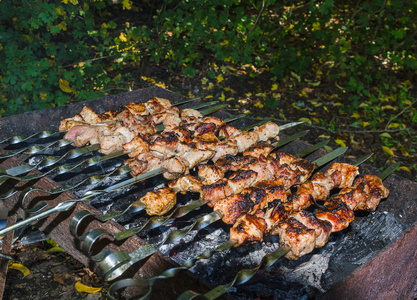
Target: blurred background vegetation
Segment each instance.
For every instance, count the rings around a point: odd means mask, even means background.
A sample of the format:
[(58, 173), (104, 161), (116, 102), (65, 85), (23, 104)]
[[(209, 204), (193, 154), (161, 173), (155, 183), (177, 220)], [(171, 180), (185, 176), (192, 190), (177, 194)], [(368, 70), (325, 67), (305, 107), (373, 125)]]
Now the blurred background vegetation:
[(313, 129), (322, 130), (319, 138), (332, 137), (336, 144), (379, 152), (375, 158), (389, 164), (397, 159), (403, 162), (401, 169), (414, 179), (417, 173), (416, 154), (417, 115), (415, 89), (417, 74), (417, 1), (395, 0), (363, 1), (359, 0), (289, 1), (263, 0), (147, 0), (141, 1), (119, 0), (64, 0), (60, 1), (28, 0), (22, 1), (0, 0), (0, 116), (4, 116), (91, 99), (157, 84), (186, 96), (201, 96), (227, 102), (235, 109), (281, 120), (302, 120)]

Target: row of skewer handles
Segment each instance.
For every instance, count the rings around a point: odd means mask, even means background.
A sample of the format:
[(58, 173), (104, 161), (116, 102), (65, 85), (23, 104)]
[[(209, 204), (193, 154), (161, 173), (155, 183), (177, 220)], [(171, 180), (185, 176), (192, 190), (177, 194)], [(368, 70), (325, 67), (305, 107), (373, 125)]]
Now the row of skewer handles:
[[(103, 154), (102, 160), (124, 155), (129, 155), (123, 170), (130, 171), (133, 178), (108, 189), (105, 193), (161, 173), (168, 181), (166, 187), (147, 193), (123, 211), (113, 211), (95, 218), (102, 221), (143, 209), (152, 216), (144, 226), (113, 234), (100, 230), (94, 230), (80, 235), (80, 225), (91, 212), (83, 211), (76, 215), (71, 222), (71, 232), (82, 241), (82, 250), (97, 262), (99, 271), (106, 280), (116, 280), (109, 294), (130, 285), (148, 286), (147, 298), (156, 279), (174, 276), (178, 270), (191, 267), (198, 259), (207, 257), (218, 251), (262, 241), (268, 235), (278, 235), (281, 250), (264, 258), (268, 265), (282, 255), (289, 259), (296, 259), (311, 252), (314, 248), (323, 246), (331, 233), (343, 230), (354, 220), (354, 210), (374, 211), (382, 198), (388, 197), (388, 191), (381, 182), (396, 166), (378, 176), (370, 175), (359, 176), (359, 165), (370, 156), (363, 158), (352, 164), (334, 163), (324, 173), (315, 171), (345, 152), (347, 148), (340, 148), (312, 162), (303, 158), (323, 146), (325, 142), (310, 147), (295, 155), (274, 151), (279, 147), (307, 133), (302, 131), (280, 142), (279, 131), (297, 124), (280, 126), (271, 122), (240, 130), (227, 124), (228, 120), (221, 120), (212, 116), (203, 116), (216, 110), (220, 106), (201, 112), (195, 109), (179, 109), (164, 99), (154, 98), (144, 103), (131, 103), (117, 111), (98, 114), (86, 107), (76, 116), (63, 120), (58, 129), (65, 132), (64, 141), (87, 150), (75, 153), (97, 150)], [(183, 265), (154, 278), (125, 280), (117, 280), (128, 268), (156, 252), (162, 245), (175, 242), (193, 230), (199, 230), (221, 219), (230, 226), (230, 241), (187, 262)], [(97, 242), (104, 234), (122, 240), (147, 228), (153, 228), (164, 225), (170, 220), (181, 217), (205, 204), (213, 208), (213, 213), (198, 219), (186, 229), (173, 231), (161, 242), (127, 253), (123, 251), (111, 253), (106, 247), (92, 255), (92, 249), (97, 252)], [(247, 281), (257, 270), (242, 270), (231, 284), (220, 287), (206, 294), (207, 298), (217, 297), (234, 285)], [(177, 193), (199, 193), (199, 200), (175, 208)], [(103, 191), (92, 191), (80, 199), (87, 202)], [(28, 189), (21, 194), (21, 206), (26, 207), (24, 201), (32, 190)], [(193, 293), (187, 292), (182, 297), (194, 297)], [(75, 202), (67, 201), (66, 210)], [(46, 205), (30, 212), (35, 213), (43, 209)], [(163, 124), (163, 131), (157, 128), (157, 124)], [(96, 162), (87, 159), (87, 165)], [(51, 208), (51, 213), (60, 210)]]

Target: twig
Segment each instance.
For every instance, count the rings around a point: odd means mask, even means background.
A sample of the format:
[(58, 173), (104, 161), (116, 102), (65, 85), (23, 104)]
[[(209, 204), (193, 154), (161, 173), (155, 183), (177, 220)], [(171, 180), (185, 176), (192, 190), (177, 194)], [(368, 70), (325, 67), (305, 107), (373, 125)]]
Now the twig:
[(391, 118), (388, 122), (385, 127), (385, 129), (386, 131), (388, 127), (391, 122), (395, 119), (402, 114), (411, 107), (417, 102), (417, 98), (416, 100), (414, 100), (410, 106), (406, 107), (396, 115)]
[(256, 27), (264, 10), (265, 6), (265, 1), (263, 0), (261, 4), (261, 7), (254, 24), (252, 28), (249, 31), (246, 36), (249, 36), (251, 33)]

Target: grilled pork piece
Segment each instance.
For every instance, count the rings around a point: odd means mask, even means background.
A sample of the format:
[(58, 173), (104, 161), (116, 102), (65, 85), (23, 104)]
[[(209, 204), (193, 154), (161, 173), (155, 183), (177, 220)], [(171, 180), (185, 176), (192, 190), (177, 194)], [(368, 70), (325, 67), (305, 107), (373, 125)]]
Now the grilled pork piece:
[(313, 213), (301, 210), (289, 216), (298, 221), (308, 228), (310, 229), (314, 229), (316, 234), (315, 245), (316, 248), (322, 247), (326, 244), (329, 237), (331, 233), (332, 227), (331, 222), (321, 220), (316, 218)]
[(133, 115), (138, 115), (142, 116), (149, 115), (149, 113), (144, 103), (134, 103), (132, 102), (128, 104), (124, 107)]
[(341, 201), (333, 201), (329, 202), (325, 202), (324, 206), (326, 209), (319, 208), (316, 213), (316, 218), (322, 220), (330, 222), (332, 225), (332, 232), (337, 232), (342, 230), (348, 227), (350, 222), (354, 221), (354, 215), (353, 211), (349, 208), (347, 204)]
[(380, 178), (374, 175), (365, 175), (357, 178), (355, 182), (354, 187), (348, 187), (341, 190), (335, 199), (342, 201), (348, 205), (350, 209), (357, 210), (374, 211), (378, 205), (381, 199), (388, 197), (389, 193), (388, 189), (384, 187)]
[(177, 194), (178, 192), (184, 194), (188, 192), (200, 193), (201, 191), (202, 183), (196, 178), (190, 175), (184, 175), (177, 179), (169, 182), (168, 185), (171, 189), (172, 188)]
[(60, 122), (59, 129), (60, 132), (68, 131), (70, 129), (75, 126), (82, 125), (88, 125), (88, 123), (84, 121), (81, 115), (79, 114), (73, 117), (64, 119)]
[(271, 234), (274, 235), (279, 235), (280, 247), (289, 247), (290, 251), (284, 256), (291, 260), (295, 260), (302, 256), (307, 254), (314, 250), (316, 242), (316, 235), (314, 229), (310, 229), (295, 219), (293, 218), (289, 218), (281, 222), (277, 226), (272, 229)]
[(219, 160), (229, 155), (233, 156), (237, 155), (239, 150), (237, 146), (235, 141), (231, 140), (227, 140), (218, 143), (210, 148), (211, 149), (215, 151), (215, 154), (212, 160), (215, 163)]
[(126, 165), (132, 169), (133, 170), (129, 173), (134, 177), (139, 175), (139, 174), (152, 171), (162, 167), (163, 157), (162, 155), (156, 152), (149, 151), (149, 152), (142, 153), (140, 154), (136, 157), (129, 159), (125, 161), (125, 165)]
[(211, 165), (203, 164), (198, 166), (198, 176), (200, 180), (200, 182), (204, 185), (209, 185), (223, 178), (224, 178), (224, 172), (218, 167), (214, 165)]
[(217, 212), (221, 217), (224, 223), (229, 224), (234, 224), (237, 218), (242, 215), (245, 214), (253, 208), (254, 204), (250, 198), (248, 194), (235, 194), (220, 200), (214, 204), (213, 210)]
[(194, 168), (197, 164), (202, 163), (207, 161), (215, 155), (214, 151), (210, 150), (191, 149), (191, 150), (180, 153), (173, 157), (169, 159), (164, 161), (162, 166), (163, 166), (165, 170), (164, 177), (170, 180), (179, 177), (183, 173), (188, 170)]
[(223, 126), (219, 128), (218, 135), (220, 139), (229, 139), (233, 137), (235, 137), (242, 133), (242, 131), (232, 126), (227, 125), (223, 125)]
[(175, 206), (176, 202), (176, 194), (174, 190), (170, 188), (162, 188), (154, 192), (149, 192), (139, 200), (146, 205), (146, 211), (148, 215), (162, 215), (166, 213)]
[(335, 187), (342, 188), (353, 186), (352, 185), (355, 178), (359, 173), (358, 171), (359, 167), (352, 165), (344, 163), (333, 163), (330, 167), (325, 173), (325, 176), (330, 176), (335, 184)]
[(148, 114), (153, 115), (167, 110), (171, 108), (171, 104), (169, 100), (163, 98), (155, 97), (152, 99), (151, 99), (144, 103), (148, 112)]
[(149, 150), (149, 144), (142, 138), (138, 136), (135, 136), (131, 141), (123, 145), (123, 149), (125, 153), (127, 153), (129, 157), (135, 157), (142, 153), (148, 152)]
[(266, 227), (266, 223), (264, 219), (248, 214), (244, 214), (237, 218), (237, 219), (233, 226), (230, 230), (230, 240), (236, 242), (235, 248), (242, 245), (262, 241)]
[(265, 141), (259, 141), (252, 146), (243, 151), (243, 156), (244, 156), (248, 155), (253, 157), (258, 158), (262, 155), (262, 156), (267, 157), (273, 151), (274, 147), (269, 143)]
[(266, 233), (268, 233), (269, 234), (276, 224), (278, 224), (282, 221), (288, 218), (288, 217), (292, 212), (292, 206), (287, 204), (285, 200), (276, 199), (271, 202), (269, 202), (267, 208), (266, 206), (265, 212), (263, 218), (266, 222)]

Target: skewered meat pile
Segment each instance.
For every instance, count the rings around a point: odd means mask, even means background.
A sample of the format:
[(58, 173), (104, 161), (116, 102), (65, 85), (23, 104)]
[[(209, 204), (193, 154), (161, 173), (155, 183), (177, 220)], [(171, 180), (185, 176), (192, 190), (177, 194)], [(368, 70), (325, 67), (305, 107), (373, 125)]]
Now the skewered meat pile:
[(88, 107), (84, 106), (80, 114), (73, 117), (62, 120), (58, 130), (67, 132), (63, 139), (73, 142), (73, 146), (80, 147), (88, 143), (93, 144), (100, 144), (100, 153), (107, 154), (121, 150), (124, 144), (131, 142), (137, 136), (146, 136), (154, 134), (158, 131), (155, 125), (163, 124), (166, 131), (179, 126), (183, 123), (185, 124), (204, 118), (199, 111), (192, 109), (185, 109), (181, 111), (176, 107), (172, 106), (168, 100), (156, 97), (149, 100), (145, 103), (130, 103), (116, 111), (108, 111), (103, 114), (98, 114)]

